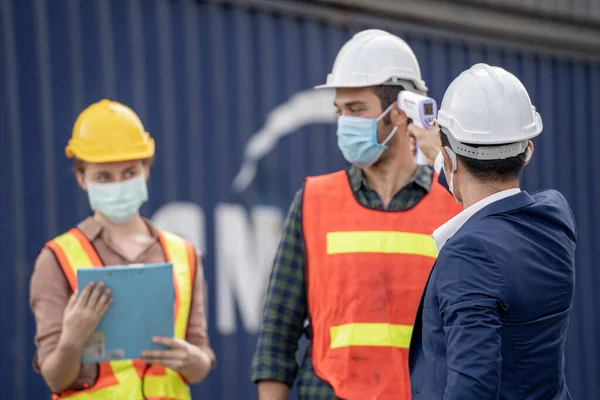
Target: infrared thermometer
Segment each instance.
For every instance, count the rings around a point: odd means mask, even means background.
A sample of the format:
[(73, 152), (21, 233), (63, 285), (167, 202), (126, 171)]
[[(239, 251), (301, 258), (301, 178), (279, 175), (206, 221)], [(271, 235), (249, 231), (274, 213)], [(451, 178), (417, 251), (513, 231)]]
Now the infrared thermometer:
[[(397, 105), (400, 110), (404, 111), (416, 126), (423, 129), (427, 129), (432, 127), (433, 123), (437, 116), (437, 105), (434, 99), (405, 90), (403, 90), (398, 94)], [(427, 159), (425, 156), (417, 146), (417, 148), (415, 160), (418, 165), (428, 165)]]

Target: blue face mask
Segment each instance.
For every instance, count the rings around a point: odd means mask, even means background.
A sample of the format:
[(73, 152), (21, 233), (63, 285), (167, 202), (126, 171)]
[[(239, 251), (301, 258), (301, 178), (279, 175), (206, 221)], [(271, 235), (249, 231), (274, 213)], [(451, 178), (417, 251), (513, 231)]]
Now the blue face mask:
[(348, 116), (340, 116), (338, 119), (337, 135), (338, 139), (338, 145), (345, 159), (349, 162), (359, 167), (363, 168), (373, 165), (387, 148), (386, 143), (392, 138), (398, 128), (396, 126), (382, 143), (377, 143), (377, 124), (391, 109), (396, 104), (394, 103), (387, 108), (377, 119)]
[(142, 204), (148, 200), (148, 194), (145, 176), (143, 174), (122, 182), (108, 183), (87, 183), (89, 201), (92, 209), (101, 213), (115, 223), (123, 223), (129, 221), (139, 210)]

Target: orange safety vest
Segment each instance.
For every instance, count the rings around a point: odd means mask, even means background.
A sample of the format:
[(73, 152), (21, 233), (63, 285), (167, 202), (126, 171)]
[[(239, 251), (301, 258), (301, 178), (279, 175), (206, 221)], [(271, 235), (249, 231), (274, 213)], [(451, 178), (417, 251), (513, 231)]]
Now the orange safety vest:
[(436, 173), (429, 193), (412, 209), (404, 211), (375, 210), (360, 205), (355, 198), (345, 171), (309, 178), (305, 184), (302, 215), (307, 258), (308, 303), (312, 330), (311, 360), (316, 374), (334, 388), (337, 397), (347, 400), (411, 400), (408, 366), (408, 351), (414, 320), (422, 292), (437, 254), (435, 242), (430, 235), (434, 230), (460, 212), (461, 208), (445, 188), (438, 184)]
[[(110, 400), (114, 399), (149, 400), (191, 400), (190, 390), (183, 376), (176, 372), (158, 365), (147, 365), (141, 360), (122, 360), (99, 363), (97, 380), (91, 387), (80, 390), (73, 390), (53, 395), (53, 400), (61, 399), (78, 400)], [(168, 262), (173, 263), (173, 269), (175, 292), (175, 337), (185, 340), (190, 311), (193, 285), (196, 268), (196, 254), (192, 244), (176, 235), (160, 231), (159, 238)], [(102, 267), (103, 264), (93, 246), (84, 234), (75, 228), (49, 242), (45, 246), (54, 252), (73, 291), (77, 289), (76, 275), (79, 268)]]

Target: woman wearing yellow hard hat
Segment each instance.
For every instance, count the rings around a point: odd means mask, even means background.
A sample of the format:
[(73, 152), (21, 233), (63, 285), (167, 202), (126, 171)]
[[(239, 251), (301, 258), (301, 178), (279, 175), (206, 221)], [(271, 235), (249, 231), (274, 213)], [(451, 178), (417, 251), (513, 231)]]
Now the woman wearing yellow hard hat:
[[(117, 102), (103, 100), (90, 106), (79, 115), (66, 150), (67, 157), (73, 158), (77, 182), (88, 195), (93, 215), (66, 233), (48, 242), (39, 254), (31, 280), (30, 303), (36, 322), (36, 353), (34, 364), (45, 380), (56, 399), (190, 399), (189, 383), (202, 381), (216, 362), (208, 343), (204, 305), (202, 262), (191, 243), (175, 235), (157, 229), (139, 214), (140, 207), (148, 198), (147, 181), (155, 152), (154, 142), (133, 110)], [(143, 352), (140, 360), (128, 360), (82, 365), (80, 359), (84, 345), (111, 304), (110, 290), (104, 288), (102, 283), (91, 284), (76, 291), (76, 269), (95, 266), (160, 263), (166, 261), (173, 263), (176, 300), (175, 338), (155, 338), (156, 342), (167, 346), (169, 350)]]

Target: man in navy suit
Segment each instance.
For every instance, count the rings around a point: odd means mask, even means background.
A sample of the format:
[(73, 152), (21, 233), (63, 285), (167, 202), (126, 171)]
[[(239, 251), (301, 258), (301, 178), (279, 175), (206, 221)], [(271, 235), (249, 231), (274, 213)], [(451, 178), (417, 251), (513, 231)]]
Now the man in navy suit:
[(465, 210), (432, 233), (440, 252), (425, 288), (415, 321), (409, 356), (413, 400), (554, 400), (571, 399), (564, 377), (564, 355), (568, 323), (574, 292), (576, 233), (575, 220), (566, 199), (554, 189), (529, 194), (519, 189), (519, 176), (535, 150), (531, 139), (542, 132), (542, 122), (521, 82), (515, 76), (500, 68), (478, 63), (455, 79), (444, 96), (438, 117), (441, 133), (411, 128), (425, 155), (437, 153), (421, 147), (433, 142), (431, 134), (438, 134), (445, 175), (449, 189)]

